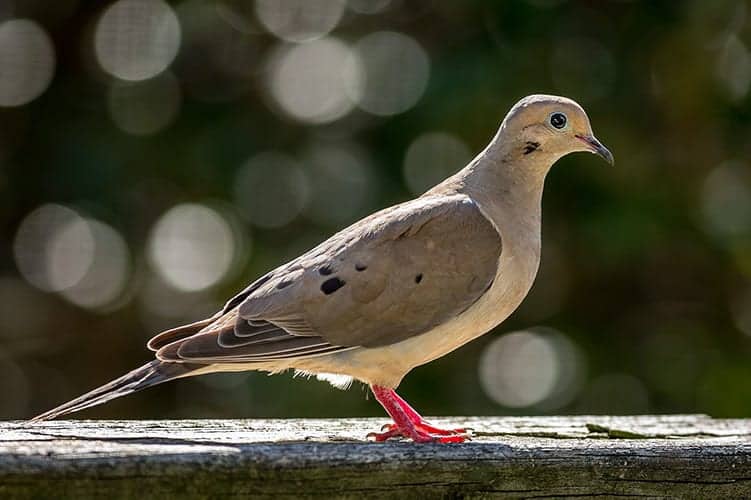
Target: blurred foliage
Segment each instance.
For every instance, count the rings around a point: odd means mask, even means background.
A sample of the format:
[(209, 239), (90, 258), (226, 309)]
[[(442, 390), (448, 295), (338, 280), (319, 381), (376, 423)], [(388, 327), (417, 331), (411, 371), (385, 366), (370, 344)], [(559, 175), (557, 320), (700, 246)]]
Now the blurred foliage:
[[(608, 168), (589, 154), (562, 159), (549, 176), (544, 199), (543, 264), (536, 285), (522, 308), (493, 332), (439, 360), (414, 370), (400, 387), (404, 396), (425, 414), (639, 413), (696, 412), (722, 416), (751, 416), (751, 196), (751, 107), (750, 5), (743, 1), (590, 1), (558, 0), (392, 1), (371, 15), (348, 8), (331, 35), (349, 45), (378, 30), (407, 34), (427, 52), (431, 67), (425, 91), (411, 108), (387, 117), (355, 109), (328, 123), (309, 123), (282, 112), (269, 93), (267, 60), (282, 43), (259, 23), (252, 1), (172, 2), (178, 13), (201, 7), (224, 13), (216, 17), (199, 16), (183, 28), (180, 51), (169, 70), (181, 95), (174, 120), (158, 131), (142, 135), (127, 133), (112, 117), (110, 96), (117, 79), (101, 70), (93, 53), (93, 31), (107, 4), (89, 1), (0, 0), (0, 20), (27, 17), (45, 29), (53, 42), (56, 62), (53, 80), (44, 93), (26, 105), (0, 108), (0, 390), (0, 418), (25, 418), (142, 364), (151, 357), (142, 344), (160, 328), (198, 318), (217, 308), (244, 284), (369, 212), (411, 197), (402, 170), (407, 149), (420, 134), (438, 132), (453, 135), (477, 153), (491, 137), (511, 104), (528, 93), (553, 93), (575, 98), (588, 111), (596, 134), (616, 155), (616, 168)], [(28, 214), (45, 203), (61, 204), (108, 224), (121, 235), (130, 252), (131, 270), (122, 299), (110, 307), (87, 309), (28, 285), (19, 273), (13, 250), (19, 227)], [(215, 375), (170, 383), (87, 412), (84, 416), (120, 418), (205, 417), (283, 417), (383, 415), (359, 384), (344, 394), (321, 382), (252, 373)], [(281, 227), (263, 227), (240, 213), (235, 182), (247, 160), (269, 150), (284, 153), (309, 175), (315, 172), (307, 152), (320, 145), (351, 149), (370, 172), (362, 202), (344, 217), (311, 216), (312, 204)], [(571, 396), (563, 405), (504, 408), (483, 392), (477, 365), (486, 347), (503, 333), (541, 325), (555, 329), (577, 346), (582, 376)], [(226, 216), (244, 244), (241, 258), (217, 285), (201, 291), (182, 291), (156, 284), (146, 245), (155, 223), (169, 208), (182, 203), (203, 204)], [(217, 54), (233, 55), (240, 54), (235, 72), (221, 67)], [(212, 42), (231, 36), (224, 53), (212, 52)]]

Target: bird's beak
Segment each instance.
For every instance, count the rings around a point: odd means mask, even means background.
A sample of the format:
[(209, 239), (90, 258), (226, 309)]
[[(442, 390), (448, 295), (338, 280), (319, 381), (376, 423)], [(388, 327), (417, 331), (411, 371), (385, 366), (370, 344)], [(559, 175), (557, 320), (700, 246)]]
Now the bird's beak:
[(587, 147), (589, 151), (601, 157), (610, 164), (614, 166), (614, 158), (612, 154), (597, 138), (592, 135), (576, 135), (576, 138), (583, 142)]

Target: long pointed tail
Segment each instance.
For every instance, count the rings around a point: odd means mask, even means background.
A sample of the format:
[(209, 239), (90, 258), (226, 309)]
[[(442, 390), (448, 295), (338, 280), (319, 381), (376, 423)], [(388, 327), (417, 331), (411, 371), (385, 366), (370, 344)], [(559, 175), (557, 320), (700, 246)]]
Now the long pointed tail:
[(159, 361), (152, 361), (118, 378), (79, 397), (35, 417), (30, 422), (36, 422), (53, 419), (57, 417), (82, 410), (141, 390), (176, 378), (185, 377), (203, 366), (199, 365), (178, 363), (166, 363)]

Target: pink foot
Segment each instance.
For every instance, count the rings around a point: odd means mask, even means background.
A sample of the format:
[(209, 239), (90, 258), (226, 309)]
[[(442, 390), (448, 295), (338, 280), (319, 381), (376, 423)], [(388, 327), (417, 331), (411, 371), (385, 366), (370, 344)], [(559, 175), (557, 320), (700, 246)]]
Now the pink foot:
[(387, 424), (382, 432), (377, 432), (369, 433), (367, 437), (377, 442), (382, 442), (394, 438), (408, 438), (416, 442), (458, 443), (461, 443), (471, 439), (471, 436), (462, 429), (450, 429), (452, 430), (441, 429), (431, 426), (417, 426), (413, 429), (400, 429), (394, 424)]
[(471, 438), (466, 429), (441, 429), (428, 423), (410, 406), (392, 390), (377, 386), (372, 386), (371, 388), (377, 400), (394, 420), (394, 424), (388, 424), (378, 433), (369, 433), (368, 437), (380, 442), (393, 438), (402, 437), (408, 438), (415, 442), (461, 443)]

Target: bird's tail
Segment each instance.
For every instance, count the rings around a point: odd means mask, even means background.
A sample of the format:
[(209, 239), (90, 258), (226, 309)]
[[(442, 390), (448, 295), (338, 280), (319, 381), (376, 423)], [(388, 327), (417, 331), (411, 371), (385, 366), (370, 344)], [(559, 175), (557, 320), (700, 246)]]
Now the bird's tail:
[(178, 363), (167, 363), (159, 361), (152, 361), (114, 380), (83, 395), (35, 417), (30, 422), (36, 422), (53, 419), (57, 417), (82, 410), (141, 390), (176, 378), (185, 377), (203, 366), (199, 365)]

